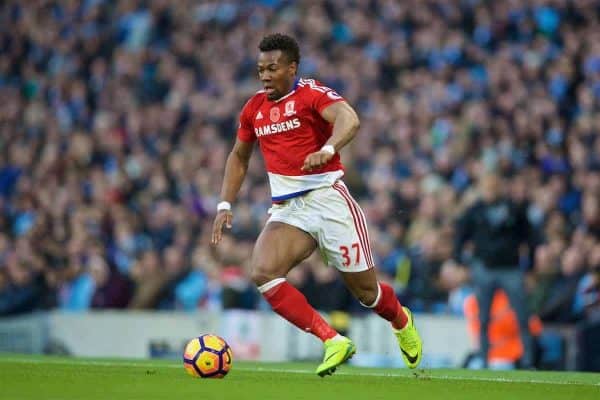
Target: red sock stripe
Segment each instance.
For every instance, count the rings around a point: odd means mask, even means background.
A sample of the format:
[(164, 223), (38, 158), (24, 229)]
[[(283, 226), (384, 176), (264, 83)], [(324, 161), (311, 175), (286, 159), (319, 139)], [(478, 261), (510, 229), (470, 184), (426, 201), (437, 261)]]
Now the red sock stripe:
[(359, 205), (356, 201), (350, 194), (346, 186), (341, 184), (343, 190), (345, 191), (348, 196), (355, 206), (359, 216), (359, 220), (360, 220), (364, 228), (365, 239), (366, 241), (366, 245), (368, 252), (368, 256), (370, 260), (371, 266), (374, 266), (374, 263), (372, 254), (369, 234), (367, 226), (366, 218), (362, 210)]
[(337, 183), (335, 183), (332, 187), (344, 198), (350, 210), (363, 252), (368, 268), (373, 268), (374, 264), (368, 241), (368, 234), (366, 231), (366, 225), (364, 219), (364, 215), (361, 214), (359, 209), (357, 209), (353, 200), (345, 188), (345, 187)]

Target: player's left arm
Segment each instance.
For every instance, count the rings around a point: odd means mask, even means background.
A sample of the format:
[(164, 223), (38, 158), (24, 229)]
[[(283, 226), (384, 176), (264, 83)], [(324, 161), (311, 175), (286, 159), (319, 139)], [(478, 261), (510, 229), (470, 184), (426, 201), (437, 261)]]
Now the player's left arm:
[[(321, 150), (312, 153), (307, 156), (302, 167), (302, 171), (309, 171), (322, 167), (328, 163), (333, 157), (340, 150), (354, 138), (360, 125), (360, 121), (356, 112), (346, 101), (338, 101), (328, 106), (321, 111), (321, 116), (327, 121), (333, 125), (332, 135)], [(328, 148), (325, 146), (333, 146)]]

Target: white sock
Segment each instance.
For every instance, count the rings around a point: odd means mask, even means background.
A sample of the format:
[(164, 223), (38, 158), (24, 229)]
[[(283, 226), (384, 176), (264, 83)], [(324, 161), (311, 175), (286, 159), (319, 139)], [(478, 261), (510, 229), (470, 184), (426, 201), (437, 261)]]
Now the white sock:
[(345, 339), (345, 337), (343, 336), (338, 333), (338, 334), (329, 340), (331, 340), (335, 341)]
[(284, 278), (276, 278), (258, 287), (258, 291), (262, 294), (286, 281), (286, 279)]

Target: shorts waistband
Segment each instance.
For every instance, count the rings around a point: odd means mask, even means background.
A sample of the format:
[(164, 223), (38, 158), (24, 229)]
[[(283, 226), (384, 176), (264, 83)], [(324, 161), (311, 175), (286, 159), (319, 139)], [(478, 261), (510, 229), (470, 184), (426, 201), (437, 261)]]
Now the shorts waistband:
[[(304, 196), (314, 191), (325, 189), (332, 187), (332, 184), (331, 186), (327, 186), (319, 187), (302, 191), (284, 196), (281, 196), (285, 198), (273, 199), (272, 200), (272, 204), (279, 205), (284, 204), (288, 201), (292, 199)], [(340, 182), (342, 181), (339, 179), (333, 184)]]
[(307, 190), (296, 193), (295, 192), (292, 196), (277, 200), (272, 199), (272, 204), (281, 205), (281, 204), (285, 204), (286, 202), (295, 198), (304, 196), (313, 191), (317, 189), (309, 189)]

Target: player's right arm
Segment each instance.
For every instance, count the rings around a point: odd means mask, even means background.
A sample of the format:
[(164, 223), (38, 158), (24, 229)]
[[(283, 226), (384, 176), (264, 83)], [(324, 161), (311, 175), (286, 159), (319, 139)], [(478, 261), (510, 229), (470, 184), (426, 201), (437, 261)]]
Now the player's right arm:
[[(234, 146), (227, 159), (225, 169), (224, 178), (221, 191), (221, 200), (233, 204), (246, 175), (250, 158), (254, 147), (254, 142), (247, 142), (237, 138)], [(227, 228), (231, 228), (233, 214), (231, 210), (222, 210), (217, 212), (213, 225), (212, 237), (211, 244), (218, 244), (222, 237), (222, 231), (224, 223)]]
[[(256, 138), (253, 126), (253, 115), (256, 108), (256, 102), (253, 96), (244, 106), (240, 114), (239, 125), (235, 144), (227, 159), (225, 169), (224, 178), (221, 190), (220, 201), (228, 203), (228, 208), (233, 204), (243, 182), (247, 172), (249, 162), (253, 149)], [(222, 209), (217, 211), (213, 226), (211, 243), (215, 245), (218, 244), (222, 237), (222, 231), (224, 223), (227, 228), (231, 228), (233, 216), (231, 209)]]

